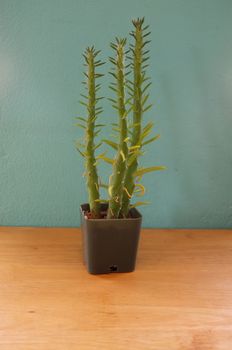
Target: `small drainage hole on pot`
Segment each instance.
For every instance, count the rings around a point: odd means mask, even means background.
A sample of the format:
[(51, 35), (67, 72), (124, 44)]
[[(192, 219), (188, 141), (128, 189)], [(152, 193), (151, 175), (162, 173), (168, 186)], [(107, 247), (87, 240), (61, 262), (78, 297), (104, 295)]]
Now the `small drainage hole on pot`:
[(109, 266), (109, 271), (112, 272), (116, 272), (118, 270), (118, 266), (116, 265), (113, 265)]

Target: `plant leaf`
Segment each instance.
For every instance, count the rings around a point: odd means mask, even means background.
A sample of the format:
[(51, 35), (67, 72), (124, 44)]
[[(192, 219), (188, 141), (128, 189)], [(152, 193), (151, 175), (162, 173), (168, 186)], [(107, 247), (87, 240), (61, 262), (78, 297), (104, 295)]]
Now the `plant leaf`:
[(79, 120), (86, 123), (87, 122), (86, 119), (85, 119), (82, 117), (75, 117), (75, 119)]
[(84, 129), (86, 129), (86, 126), (83, 125), (79, 123), (75, 123), (74, 125), (80, 127)]
[(95, 124), (95, 127), (103, 127), (107, 125), (104, 124)]
[(150, 122), (143, 128), (143, 132), (145, 132), (152, 129), (154, 125), (154, 123)]
[(80, 100), (79, 99), (79, 103), (84, 106), (87, 107), (88, 107), (88, 104)]
[(145, 95), (142, 101), (142, 107), (144, 105), (149, 97), (149, 94), (148, 94), (146, 95)]
[(151, 133), (153, 126), (153, 122), (152, 124), (151, 122), (147, 124), (143, 129), (141, 135), (141, 141), (143, 141), (143, 139)]
[(152, 83), (150, 82), (143, 88), (142, 93), (143, 95), (144, 93), (149, 87), (149, 85), (150, 87)]
[(85, 158), (85, 154), (76, 146), (77, 151), (78, 151), (83, 158)]
[(102, 144), (102, 142), (99, 143), (93, 147), (94, 150), (98, 149)]
[(145, 187), (141, 184), (137, 183), (135, 184), (135, 188), (137, 187), (138, 189), (133, 190), (135, 191), (133, 192), (138, 194), (135, 196), (139, 196), (139, 197), (144, 195), (146, 191)]
[(129, 151), (133, 151), (141, 148), (141, 145), (136, 145), (128, 147)]
[(139, 201), (135, 203), (130, 205), (130, 208), (134, 208), (139, 206), (146, 205), (150, 204), (151, 203), (147, 201), (141, 202), (143, 201)]
[(143, 145), (141, 146), (144, 146), (150, 143), (155, 141), (156, 140), (160, 138), (160, 134), (157, 135), (153, 137), (154, 138), (149, 139), (141, 144)]
[(151, 172), (155, 171), (164, 170), (167, 168), (163, 166), (152, 166), (154, 167), (140, 168), (134, 173), (135, 178), (136, 177), (139, 177), (145, 175), (143, 174)]
[(96, 158), (104, 160), (105, 162), (111, 164), (111, 166), (114, 162), (114, 160), (105, 156), (103, 155), (104, 154), (100, 155)]
[(117, 150), (118, 148), (118, 147), (117, 143), (114, 142), (110, 140), (104, 139), (102, 141), (110, 146), (114, 149)]
[(149, 105), (143, 109), (143, 113), (150, 109), (153, 105), (151, 104)]

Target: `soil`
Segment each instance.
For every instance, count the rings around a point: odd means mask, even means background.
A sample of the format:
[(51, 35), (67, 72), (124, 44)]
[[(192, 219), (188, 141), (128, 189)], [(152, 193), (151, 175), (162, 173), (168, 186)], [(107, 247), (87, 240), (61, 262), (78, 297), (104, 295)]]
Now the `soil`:
[(87, 211), (84, 213), (86, 219), (106, 219), (107, 215), (107, 212), (106, 211), (102, 211), (100, 214), (100, 218), (96, 218), (94, 215), (93, 216), (91, 212)]
[[(92, 214), (92, 213), (88, 211), (85, 211), (84, 214), (85, 218), (88, 219), (106, 219), (107, 217), (107, 211), (102, 211), (100, 214), (100, 218), (93, 217), (95, 216), (93, 215)], [(130, 212), (127, 218), (131, 218)]]

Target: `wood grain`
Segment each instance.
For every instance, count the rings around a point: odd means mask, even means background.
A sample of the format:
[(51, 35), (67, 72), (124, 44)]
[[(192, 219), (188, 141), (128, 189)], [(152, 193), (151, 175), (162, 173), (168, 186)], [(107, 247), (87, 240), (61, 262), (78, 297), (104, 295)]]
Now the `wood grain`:
[(72, 228), (25, 228), (1, 227), (0, 232), (0, 350), (118, 350), (232, 350), (232, 230), (143, 230), (140, 246), (136, 272), (125, 274), (114, 274), (95, 276), (88, 274), (82, 264), (80, 237), (80, 230)]

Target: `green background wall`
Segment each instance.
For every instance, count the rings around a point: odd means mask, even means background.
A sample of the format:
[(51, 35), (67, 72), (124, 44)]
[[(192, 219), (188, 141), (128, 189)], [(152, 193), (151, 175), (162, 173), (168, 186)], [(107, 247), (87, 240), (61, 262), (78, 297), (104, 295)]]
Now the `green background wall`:
[[(147, 175), (144, 182), (148, 190), (145, 199), (152, 202), (151, 206), (141, 208), (144, 218), (144, 227), (232, 227), (232, 38), (232, 0), (42, 0), (0, 0), (0, 179), (0, 225), (9, 225), (74, 226), (79, 225), (78, 205), (86, 200), (82, 161), (74, 147), (74, 140), (81, 136), (81, 131), (73, 126), (75, 116), (83, 111), (78, 102), (82, 77), (82, 61), (81, 54), (85, 47), (93, 44), (102, 50), (102, 57), (110, 55), (109, 43), (115, 35), (125, 36), (131, 28), (130, 19), (144, 15), (152, 30), (151, 61), (151, 74), (153, 81), (152, 100), (156, 103), (149, 117), (156, 122), (156, 132), (161, 133), (161, 139), (152, 145), (143, 160), (143, 165), (167, 165), (168, 171)], [(106, 100), (103, 121), (113, 121), (115, 116)], [(110, 170), (104, 165), (101, 169), (104, 174)], [(110, 95), (106, 88), (105, 95)]]

